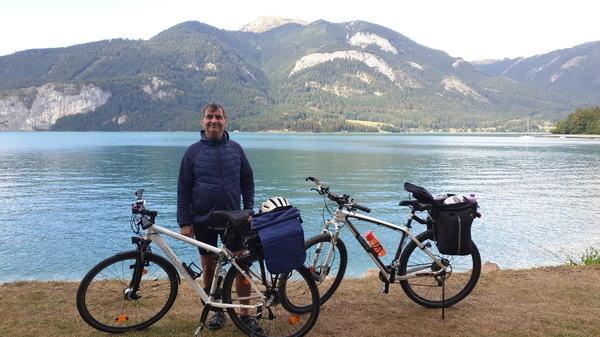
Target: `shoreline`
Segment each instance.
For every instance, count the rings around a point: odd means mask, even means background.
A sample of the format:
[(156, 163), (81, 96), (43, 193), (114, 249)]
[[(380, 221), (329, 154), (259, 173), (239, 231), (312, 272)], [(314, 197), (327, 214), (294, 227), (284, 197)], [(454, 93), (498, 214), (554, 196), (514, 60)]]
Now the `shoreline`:
[[(236, 130), (225, 130), (231, 133), (250, 134), (374, 134), (378, 135), (383, 134), (414, 134), (429, 135), (433, 134), (450, 135), (503, 135), (518, 136), (525, 135), (528, 133), (520, 132), (486, 132), (482, 131), (470, 132), (453, 132), (431, 131), (399, 132), (349, 132), (345, 131), (341, 132), (304, 132), (284, 130), (265, 130), (252, 132)], [(2, 133), (197, 133), (200, 131), (60, 131), (38, 130), (36, 131), (0, 131), (0, 135)], [(600, 138), (600, 134), (554, 134), (543, 132), (534, 132), (530, 135), (537, 137), (564, 138), (586, 138), (593, 139)]]

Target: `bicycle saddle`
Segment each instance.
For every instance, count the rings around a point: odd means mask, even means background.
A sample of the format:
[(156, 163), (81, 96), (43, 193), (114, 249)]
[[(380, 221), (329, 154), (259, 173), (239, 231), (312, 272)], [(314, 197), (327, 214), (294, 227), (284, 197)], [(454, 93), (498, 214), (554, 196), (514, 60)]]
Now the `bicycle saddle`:
[(244, 222), (248, 217), (249, 216), (253, 215), (253, 211), (251, 210), (240, 210), (230, 211), (218, 210), (213, 212), (213, 215), (217, 217), (225, 217), (228, 221), (232, 223), (233, 226), (237, 226)]

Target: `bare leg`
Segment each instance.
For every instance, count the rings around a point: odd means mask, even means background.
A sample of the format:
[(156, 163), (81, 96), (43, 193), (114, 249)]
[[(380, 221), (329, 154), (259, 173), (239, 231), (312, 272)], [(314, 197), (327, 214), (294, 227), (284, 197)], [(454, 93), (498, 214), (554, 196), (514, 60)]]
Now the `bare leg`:
[(214, 254), (209, 254), (211, 255), (201, 255), (201, 262), (203, 269), (203, 282), (204, 288), (211, 287), (216, 267), (216, 262), (214, 259)]
[[(242, 297), (246, 296), (250, 296), (251, 292), (251, 286), (242, 274), (238, 274), (236, 277), (236, 287), (238, 296)], [(249, 315), (249, 310), (247, 309), (241, 309), (241, 314), (244, 315)], [(243, 300), (239, 302), (246, 305), (250, 304), (250, 300)]]
[[(204, 289), (211, 289), (213, 279), (216, 267), (216, 262), (214, 258), (214, 253), (209, 255), (201, 255), (201, 261), (203, 268), (203, 281)], [(217, 309), (213, 317), (208, 324), (208, 329), (220, 329), (223, 325), (225, 318), (224, 312), (220, 309)]]

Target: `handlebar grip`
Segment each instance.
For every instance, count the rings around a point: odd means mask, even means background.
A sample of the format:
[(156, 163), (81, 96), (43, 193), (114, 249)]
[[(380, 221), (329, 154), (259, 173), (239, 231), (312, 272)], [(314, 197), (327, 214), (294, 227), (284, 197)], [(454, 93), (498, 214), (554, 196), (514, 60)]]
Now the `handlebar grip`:
[(353, 203), (353, 208), (355, 208), (359, 210), (363, 211), (367, 213), (370, 213), (371, 209), (369, 207), (363, 206), (359, 204)]
[(314, 177), (308, 176), (305, 179), (306, 181), (310, 180), (314, 182), (316, 183), (314, 184), (320, 185), (321, 185), (321, 184), (320, 180)]

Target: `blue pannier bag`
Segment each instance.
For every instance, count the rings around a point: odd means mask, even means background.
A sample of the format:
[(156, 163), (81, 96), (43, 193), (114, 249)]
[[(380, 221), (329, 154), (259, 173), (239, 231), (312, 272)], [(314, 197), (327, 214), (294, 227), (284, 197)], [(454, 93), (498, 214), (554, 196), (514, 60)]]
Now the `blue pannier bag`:
[(264, 213), (258, 213), (254, 215), (251, 222), (252, 228), (258, 232), (262, 243), (265, 261), (269, 272), (276, 274), (286, 273), (300, 267), (304, 264), (306, 257), (304, 234), (299, 210), (295, 206), (278, 207), (272, 211)]

